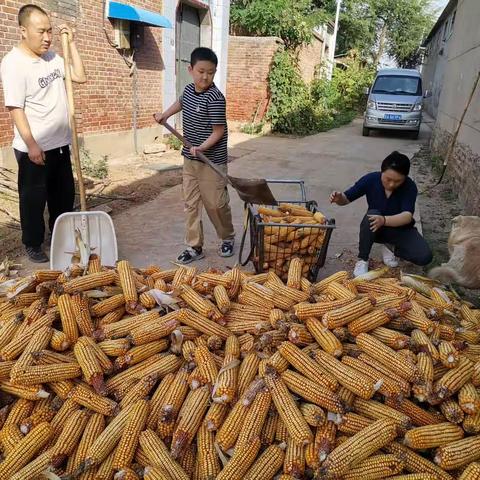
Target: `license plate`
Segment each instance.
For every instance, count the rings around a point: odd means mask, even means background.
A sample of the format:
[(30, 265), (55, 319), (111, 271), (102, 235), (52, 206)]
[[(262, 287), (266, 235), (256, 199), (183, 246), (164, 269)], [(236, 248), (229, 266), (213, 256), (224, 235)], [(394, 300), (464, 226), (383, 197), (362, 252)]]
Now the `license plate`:
[(385, 120), (394, 121), (401, 121), (402, 117), (401, 115), (387, 114), (385, 114), (384, 117)]

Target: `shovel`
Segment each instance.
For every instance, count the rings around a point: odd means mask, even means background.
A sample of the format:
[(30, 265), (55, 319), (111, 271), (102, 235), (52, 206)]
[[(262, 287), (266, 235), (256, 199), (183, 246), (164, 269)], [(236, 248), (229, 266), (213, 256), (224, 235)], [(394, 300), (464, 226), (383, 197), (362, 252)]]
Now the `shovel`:
[[(237, 192), (242, 201), (246, 203), (265, 205), (278, 205), (269, 186), (265, 179), (249, 179), (233, 177), (224, 173), (222, 170), (202, 153), (197, 151), (197, 158), (204, 162), (231, 185)], [(192, 148), (192, 144), (166, 122), (163, 125), (188, 148)]]
[(111, 217), (104, 212), (100, 211), (87, 212), (86, 196), (81, 167), (75, 117), (73, 90), (71, 75), (69, 41), (67, 32), (62, 32), (61, 36), (65, 67), (65, 79), (68, 104), (70, 126), (72, 133), (72, 143), (71, 148), (78, 182), (80, 198), (80, 212), (70, 212), (64, 213), (57, 218), (53, 229), (50, 256), (50, 268), (56, 270), (64, 270), (72, 264), (78, 262), (86, 268), (88, 264), (91, 253), (95, 253), (100, 257), (102, 265), (114, 266), (118, 258), (118, 251), (115, 231)]

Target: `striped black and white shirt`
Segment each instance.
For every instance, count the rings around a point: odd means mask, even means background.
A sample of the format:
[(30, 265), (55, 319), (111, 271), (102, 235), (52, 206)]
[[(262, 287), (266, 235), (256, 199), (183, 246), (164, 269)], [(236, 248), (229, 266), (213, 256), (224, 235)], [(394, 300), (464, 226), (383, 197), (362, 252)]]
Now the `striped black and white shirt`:
[[(195, 85), (192, 83), (185, 87), (183, 94), (180, 99), (183, 112), (183, 132), (185, 137), (194, 146), (200, 146), (213, 132), (212, 125), (225, 125), (225, 131), (223, 136), (220, 141), (204, 153), (211, 161), (217, 164), (223, 164), (227, 163), (227, 146), (228, 138), (226, 114), (226, 101), (224, 96), (218, 88), (213, 84), (205, 91), (199, 93), (195, 91)], [(191, 160), (198, 160), (191, 155), (188, 148), (184, 147), (182, 151), (182, 155)]]

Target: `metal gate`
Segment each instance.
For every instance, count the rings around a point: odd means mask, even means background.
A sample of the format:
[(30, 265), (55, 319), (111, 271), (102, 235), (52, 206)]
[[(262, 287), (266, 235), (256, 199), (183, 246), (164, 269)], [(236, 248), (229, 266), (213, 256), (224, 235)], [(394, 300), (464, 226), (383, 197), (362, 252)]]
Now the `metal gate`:
[[(176, 81), (177, 97), (181, 95), (185, 86), (192, 81), (188, 71), (188, 66), (190, 62), (190, 56), (192, 51), (196, 48), (200, 46), (200, 19), (198, 10), (186, 4), (180, 4), (177, 13), (176, 36)], [(181, 126), (181, 116), (179, 116), (177, 125)]]

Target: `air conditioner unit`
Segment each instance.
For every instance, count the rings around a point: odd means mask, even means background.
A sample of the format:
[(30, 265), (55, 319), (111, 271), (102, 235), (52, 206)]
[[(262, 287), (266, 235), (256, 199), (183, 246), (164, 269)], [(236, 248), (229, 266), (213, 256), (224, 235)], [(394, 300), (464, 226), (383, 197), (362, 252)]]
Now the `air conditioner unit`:
[(113, 19), (114, 39), (118, 49), (131, 49), (131, 36), (130, 21), (126, 20), (117, 19)]

